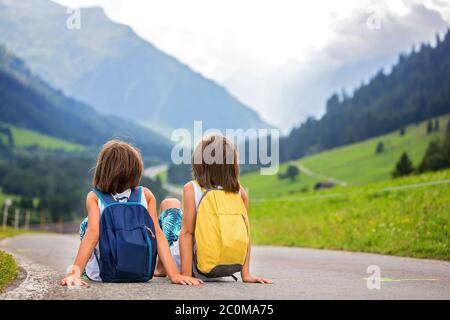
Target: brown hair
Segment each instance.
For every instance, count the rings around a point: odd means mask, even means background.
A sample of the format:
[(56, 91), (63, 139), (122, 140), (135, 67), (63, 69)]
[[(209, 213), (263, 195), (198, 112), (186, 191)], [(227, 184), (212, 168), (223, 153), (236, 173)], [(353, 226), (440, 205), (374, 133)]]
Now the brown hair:
[(233, 143), (232, 143), (222, 135), (217, 134), (205, 137), (202, 140), (197, 146), (194, 151), (192, 159), (192, 173), (193, 177), (203, 188), (214, 188), (221, 186), (224, 190), (234, 192), (239, 192), (240, 188), (239, 177), (239, 168), (237, 151)]
[(139, 185), (143, 171), (144, 165), (139, 151), (131, 145), (119, 140), (110, 140), (103, 145), (98, 157), (93, 178), (93, 186), (103, 192), (114, 194), (122, 192), (130, 188), (134, 188)]

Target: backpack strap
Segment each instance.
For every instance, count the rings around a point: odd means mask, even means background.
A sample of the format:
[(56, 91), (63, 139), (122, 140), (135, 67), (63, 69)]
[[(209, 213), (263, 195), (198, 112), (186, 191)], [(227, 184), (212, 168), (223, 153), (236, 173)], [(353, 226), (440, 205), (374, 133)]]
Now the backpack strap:
[(129, 202), (141, 203), (143, 191), (143, 189), (140, 185), (139, 187), (134, 188), (131, 193), (129, 198), (128, 201)]
[(206, 188), (201, 186), (198, 182), (199, 181), (193, 180), (192, 180), (194, 184), (198, 186), (202, 191), (203, 192), (205, 193), (209, 191), (216, 190), (223, 190), (223, 188), (222, 187), (218, 187)]
[(195, 185), (199, 187), (202, 192), (205, 193), (207, 190), (208, 192), (208, 190), (200, 185), (196, 180), (192, 180)]
[(101, 192), (101, 191), (96, 188), (93, 188), (92, 190), (97, 196), (101, 201), (105, 207), (112, 203), (116, 202), (116, 200), (110, 194)]

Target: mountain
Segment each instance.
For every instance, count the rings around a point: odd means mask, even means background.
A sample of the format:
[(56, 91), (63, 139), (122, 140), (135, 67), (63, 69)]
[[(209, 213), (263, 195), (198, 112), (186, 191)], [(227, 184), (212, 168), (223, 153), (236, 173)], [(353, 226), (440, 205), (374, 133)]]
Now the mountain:
[(319, 120), (311, 118), (298, 127), (293, 129), (289, 135), (281, 141), (281, 158), (285, 160), (296, 159), (303, 156), (339, 146), (363, 140), (393, 131), (403, 126), (436, 116), (450, 113), (450, 30), (441, 41), (438, 37), (436, 46), (422, 45), (420, 49), (407, 55), (401, 55), (398, 62), (387, 75), (382, 69), (366, 84), (358, 88), (352, 96), (333, 94), (327, 102), (325, 115)]
[(256, 112), (244, 105), (219, 85), (207, 79), (139, 37), (128, 27), (111, 21), (100, 8), (81, 8), (81, 30), (71, 30), (66, 27), (66, 21), (69, 17), (66, 8), (48, 0), (24, 0), (20, 1), (0, 0), (0, 43), (4, 43), (28, 63), (32, 70), (55, 87), (62, 88), (64, 92), (90, 104), (103, 113), (118, 115), (157, 128), (163, 127), (174, 128), (184, 127), (191, 129), (195, 120), (203, 120), (203, 128), (256, 128), (269, 127)]
[(66, 96), (59, 91), (52, 88), (28, 69), (24, 62), (4, 47), (0, 46), (0, 122), (7, 123), (68, 141), (87, 146), (93, 146), (97, 147), (112, 137), (122, 137), (132, 141), (140, 148), (145, 156), (161, 159), (168, 159), (170, 152), (170, 141), (147, 129), (140, 127), (133, 123), (114, 116), (105, 116), (100, 114), (91, 107)]

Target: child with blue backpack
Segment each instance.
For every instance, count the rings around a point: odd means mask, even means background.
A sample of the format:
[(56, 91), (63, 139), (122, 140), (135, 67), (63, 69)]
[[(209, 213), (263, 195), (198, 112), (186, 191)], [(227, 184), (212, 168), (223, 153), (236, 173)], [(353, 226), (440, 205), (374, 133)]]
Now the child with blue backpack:
[(61, 285), (88, 285), (85, 281), (81, 279), (83, 272), (91, 281), (116, 282), (144, 282), (150, 280), (154, 274), (157, 254), (171, 282), (175, 284), (188, 285), (195, 285), (202, 284), (201, 280), (188, 276), (181, 275), (172, 257), (169, 247), (169, 243), (158, 222), (156, 214), (156, 199), (150, 190), (139, 186), (143, 170), (143, 162), (139, 151), (130, 145), (118, 140), (111, 140), (105, 144), (99, 154), (93, 179), (94, 190), (88, 193), (86, 203), (88, 216), (80, 226), (80, 233), (81, 243), (74, 264), (65, 278), (61, 280)]

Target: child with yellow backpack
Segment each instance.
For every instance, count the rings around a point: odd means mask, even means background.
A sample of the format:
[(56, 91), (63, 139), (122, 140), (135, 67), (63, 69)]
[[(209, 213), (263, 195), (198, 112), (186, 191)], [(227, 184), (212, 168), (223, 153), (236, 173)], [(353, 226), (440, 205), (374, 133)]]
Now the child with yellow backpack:
[[(250, 229), (248, 215), (248, 198), (246, 193), (239, 182), (239, 168), (237, 152), (235, 146), (227, 139), (221, 135), (213, 135), (204, 138), (197, 146), (193, 153), (192, 164), (193, 180), (185, 185), (183, 191), (183, 211), (180, 203), (173, 199), (168, 204), (171, 208), (164, 208), (159, 221), (163, 229), (173, 229), (181, 221), (181, 229), (179, 236), (175, 235), (170, 248), (173, 256), (183, 275), (192, 276), (206, 281), (229, 276), (237, 280), (234, 274), (240, 271), (243, 282), (252, 283), (273, 283), (270, 279), (255, 276), (250, 273)], [(154, 275), (165, 276), (163, 266), (159, 264)]]

